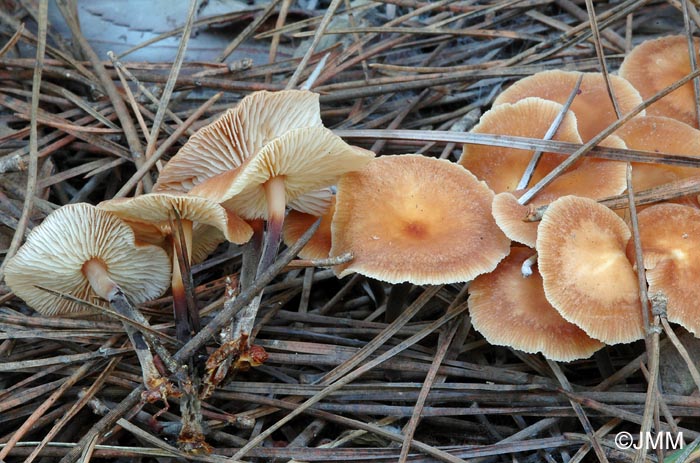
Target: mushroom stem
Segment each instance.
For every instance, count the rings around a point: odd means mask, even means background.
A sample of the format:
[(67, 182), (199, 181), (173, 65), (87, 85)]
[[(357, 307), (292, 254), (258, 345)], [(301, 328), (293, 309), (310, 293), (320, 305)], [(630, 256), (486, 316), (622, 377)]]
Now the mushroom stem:
[[(134, 309), (128, 301), (117, 283), (113, 281), (104, 262), (97, 258), (93, 258), (83, 264), (82, 271), (97, 295), (110, 302), (110, 306), (119, 313), (135, 321), (140, 322), (133, 314)], [(130, 325), (123, 323), (124, 328), (134, 348), (142, 368), (143, 380), (148, 390), (160, 385), (162, 379), (149, 348), (142, 334)]]
[[(264, 185), (268, 209), (267, 230), (261, 259), (257, 268), (257, 276), (261, 275), (274, 261), (282, 236), (282, 231), (284, 220), (286, 204), (285, 181), (284, 176), (276, 176), (267, 181)], [(235, 317), (232, 338), (233, 342), (246, 336), (248, 346), (250, 346), (252, 336), (250, 336), (262, 297), (262, 291)]]
[[(198, 313), (191, 314), (184, 285), (182, 267), (183, 262), (180, 262), (180, 251), (186, 257), (187, 261), (184, 267), (188, 269), (191, 260), (192, 238), (192, 231), (193, 223), (189, 220), (181, 219), (181, 223), (183, 235), (181, 241), (178, 233), (173, 233), (173, 265), (172, 278), (173, 310), (176, 328), (176, 337), (179, 341), (186, 342), (191, 338), (193, 332), (198, 324)], [(182, 249), (178, 252), (179, 247), (178, 244), (183, 242), (186, 249)]]
[[(249, 222), (253, 230), (253, 235), (251, 239), (243, 245), (242, 254), (242, 264), (240, 273), (239, 286), (241, 291), (246, 289), (252, 285), (255, 279), (263, 245), (264, 223), (263, 219), (257, 219)], [(232, 319), (228, 328), (223, 331), (222, 338), (222, 344), (234, 339), (233, 334), (235, 330), (236, 319)]]
[(112, 300), (115, 292), (117, 291), (118, 286), (110, 277), (105, 264), (98, 258), (93, 258), (83, 264), (82, 271), (88, 280), (92, 288), (98, 296), (108, 301)]
[(285, 179), (284, 176), (276, 176), (267, 181), (264, 185), (268, 209), (267, 230), (263, 252), (258, 268), (257, 275), (259, 275), (271, 265), (278, 250), (282, 235), (282, 230), (284, 221), (286, 204)]

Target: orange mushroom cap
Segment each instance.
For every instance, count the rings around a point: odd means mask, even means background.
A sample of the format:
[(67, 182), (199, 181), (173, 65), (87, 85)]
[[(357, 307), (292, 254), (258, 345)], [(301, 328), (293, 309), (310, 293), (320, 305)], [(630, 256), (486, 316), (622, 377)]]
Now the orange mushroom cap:
[[(331, 232), (331, 224), (335, 210), (335, 197), (333, 196), (331, 200), (331, 204), (328, 210), (321, 218), (321, 222), (318, 229), (304, 247), (298, 254), (302, 259), (323, 259), (328, 257), (330, 253), (332, 243)], [(317, 221), (319, 217), (294, 210), (287, 214), (284, 224), (283, 239), (286, 245), (290, 246), (300, 239), (303, 234)]]
[[(700, 308), (697, 303), (700, 299), (700, 288), (697, 281), (700, 270), (700, 253), (700, 210), (692, 207), (675, 204), (660, 204), (649, 207), (638, 214), (639, 221), (640, 237), (650, 295), (661, 291), (667, 298), (667, 319), (680, 324), (697, 336), (700, 336)], [(633, 253), (633, 249), (628, 249), (628, 253)]]
[[(634, 117), (614, 133), (622, 138), (630, 149), (660, 152), (671, 154), (700, 157), (700, 131), (674, 119), (658, 116)], [(642, 163), (633, 163), (633, 185), (635, 190), (639, 191), (698, 174), (698, 170), (694, 168), (657, 164)]]
[[(470, 132), (524, 137), (542, 139), (563, 107), (561, 104), (539, 98), (527, 98), (512, 104), (504, 104), (494, 107), (483, 115), (480, 121)], [(481, 145), (465, 144), (459, 163), (480, 179), (484, 180), (491, 189), (497, 193), (515, 190), (534, 152), (524, 150)], [(577, 130), (576, 119), (572, 112), (567, 112), (553, 140), (582, 143)], [(533, 175), (531, 183), (537, 182), (564, 160), (564, 156), (552, 153), (543, 153)]]
[[(607, 90), (606, 82), (602, 73), (583, 73), (583, 77), (579, 90), (571, 105), (570, 110), (575, 114), (580, 135), (583, 141), (587, 142), (608, 126), (618, 120)], [(500, 94), (494, 102), (493, 106), (509, 103), (513, 103), (528, 97), (537, 97), (563, 104), (567, 101), (581, 73), (557, 70), (550, 70), (537, 73), (516, 82)], [(623, 116), (642, 103), (642, 98), (637, 90), (628, 81), (621, 77), (610, 75), (610, 82), (618, 105)]]
[(468, 281), (480, 274), (491, 271), (509, 252), (509, 241), (497, 227), (490, 213), (493, 192), (469, 172), (452, 162), (416, 155), (384, 156), (374, 160), (362, 170), (344, 175), (339, 182), (336, 200), (336, 210), (332, 224), (332, 242), (331, 257), (351, 252), (354, 258), (351, 262), (335, 267), (340, 277), (355, 272), (391, 283), (438, 284)]
[(496, 195), (492, 207), (492, 212), (498, 225), (510, 239), (530, 247), (535, 247), (539, 222), (529, 222), (524, 220), (532, 209), (542, 205), (548, 204), (563, 196), (572, 195), (597, 199), (620, 194), (626, 190), (626, 165), (621, 162), (592, 159), (584, 159), (581, 165), (575, 169), (561, 175), (539, 193), (526, 205), (519, 204), (518, 199), (525, 191), (519, 191), (512, 193), (504, 192)]
[(631, 233), (624, 221), (609, 209), (591, 199), (565, 195), (550, 204), (539, 226), (536, 247), (538, 254), (538, 264), (547, 298), (565, 319), (579, 326), (590, 336), (609, 344), (630, 342), (644, 337), (642, 312), (636, 275), (626, 255), (626, 249)]
[[(646, 41), (635, 47), (625, 58), (620, 67), (619, 74), (630, 82), (639, 92), (643, 98), (647, 99), (690, 73), (691, 69), (687, 38), (682, 35), (673, 35)], [(695, 95), (692, 80), (653, 104), (647, 108), (647, 115), (665, 116), (676, 119), (694, 127), (699, 126), (695, 112)], [(700, 39), (693, 38), (696, 58), (700, 47)]]
[(473, 326), (492, 344), (507, 346), (530, 353), (542, 352), (545, 357), (553, 360), (566, 362), (588, 357), (605, 345), (592, 338), (575, 325), (566, 321), (546, 299), (541, 277), (537, 271), (527, 278), (522, 276), (521, 266), (524, 261), (533, 255), (533, 251), (525, 248), (513, 247), (508, 257), (501, 262), (493, 272), (479, 276), (469, 285), (469, 308)]

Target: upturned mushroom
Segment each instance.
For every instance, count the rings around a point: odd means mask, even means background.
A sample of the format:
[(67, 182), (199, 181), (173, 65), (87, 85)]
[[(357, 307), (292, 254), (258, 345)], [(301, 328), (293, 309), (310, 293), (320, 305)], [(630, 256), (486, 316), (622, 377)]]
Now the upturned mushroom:
[(601, 342), (591, 338), (580, 328), (564, 319), (546, 299), (541, 277), (537, 271), (525, 279), (521, 273), (521, 264), (533, 255), (533, 251), (523, 247), (513, 247), (510, 253), (493, 272), (479, 276), (469, 285), (469, 310), (473, 326), (492, 344), (505, 346), (531, 353), (541, 352), (545, 357), (553, 360), (567, 362), (588, 357), (605, 345)]
[(626, 254), (626, 248), (632, 234), (624, 221), (611, 210), (591, 199), (572, 196), (564, 196), (551, 203), (544, 215), (538, 229), (536, 247), (538, 254), (538, 265), (547, 299), (566, 320), (577, 325), (590, 336), (607, 344), (627, 343), (643, 338), (644, 334), (642, 311), (636, 274)]
[[(156, 246), (135, 244), (133, 231), (115, 216), (88, 204), (81, 204), (63, 206), (48, 216), (43, 223), (34, 229), (23, 246), (7, 265), (6, 280), (9, 287), (29, 305), (40, 313), (48, 316), (86, 313), (80, 304), (37, 288), (39, 284), (62, 294), (68, 294), (77, 298), (102, 305), (109, 303), (115, 311), (135, 321), (143, 323), (143, 316), (137, 313), (131, 303), (141, 303), (159, 296), (167, 289), (170, 277), (170, 262), (166, 252)], [(124, 327), (141, 362), (146, 386), (150, 390), (161, 388), (164, 381), (154, 364), (152, 356), (141, 333), (125, 323)]]
[(510, 242), (497, 227), (490, 212), (493, 192), (472, 174), (458, 165), (450, 162), (418, 155), (409, 154), (396, 156), (385, 156), (375, 159), (362, 170), (344, 175), (339, 182), (336, 198), (336, 209), (332, 223), (332, 240), (331, 257), (351, 252), (354, 258), (351, 262), (335, 267), (336, 273), (341, 277), (354, 272), (390, 283), (439, 284), (468, 281), (483, 273), (489, 272), (508, 254)]
[[(235, 107), (228, 110), (214, 122), (198, 130), (168, 163), (160, 173), (158, 180), (154, 187), (154, 192), (188, 192), (197, 185), (220, 174), (236, 169), (243, 164), (245, 160), (256, 155), (266, 144), (292, 130), (313, 127), (323, 127), (320, 116), (319, 95), (305, 90), (287, 90), (277, 92), (259, 91), (246, 96)], [(320, 215), (327, 209), (331, 194), (327, 189), (308, 192), (294, 204), (298, 209), (308, 213)]]

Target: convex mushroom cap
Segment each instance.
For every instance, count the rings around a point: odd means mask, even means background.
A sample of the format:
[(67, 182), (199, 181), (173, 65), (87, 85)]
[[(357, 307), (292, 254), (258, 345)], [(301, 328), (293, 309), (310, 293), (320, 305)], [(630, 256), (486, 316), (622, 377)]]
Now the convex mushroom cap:
[[(667, 314), (668, 320), (682, 325), (696, 336), (700, 335), (700, 309), (697, 304), (700, 299), (700, 288), (697, 281), (700, 274), (700, 210), (692, 207), (675, 204), (658, 204), (650, 207), (639, 213), (640, 238), (650, 295), (661, 291), (667, 298)], [(628, 248), (628, 255), (633, 255), (634, 251), (631, 244)]]
[(160, 247), (149, 245), (136, 245), (133, 231), (114, 215), (84, 203), (62, 207), (48, 216), (43, 223), (33, 230), (20, 250), (9, 262), (6, 269), (6, 282), (13, 291), (39, 312), (46, 315), (74, 313), (87, 313), (84, 306), (39, 289), (34, 285), (42, 285), (59, 292), (69, 294), (84, 300), (105, 305), (102, 301), (96, 301), (97, 295), (104, 297), (90, 285), (85, 268), (93, 263), (103, 266), (111, 279), (118, 284), (134, 303), (141, 303), (160, 296), (168, 287), (170, 282), (170, 261), (166, 253)]
[[(617, 116), (609, 96), (604, 76), (600, 73), (584, 73), (579, 89), (569, 109), (575, 114), (580, 135), (583, 141), (587, 142), (608, 126), (617, 121)], [(528, 97), (537, 97), (563, 104), (567, 101), (579, 77), (583, 73), (558, 70), (550, 70), (537, 73), (531, 76), (521, 79), (505, 90), (494, 100), (493, 107), (506, 103), (513, 103)], [(619, 76), (609, 75), (610, 82), (622, 117), (643, 102), (639, 92), (625, 79)]]
[(565, 319), (579, 326), (590, 336), (608, 344), (625, 343), (640, 339), (644, 336), (642, 313), (637, 278), (632, 265), (626, 255), (626, 248), (632, 234), (624, 221), (612, 211), (591, 199), (572, 196), (564, 196), (551, 203), (544, 215), (539, 226), (536, 244), (539, 270), (542, 276), (546, 297)]
[[(643, 98), (647, 99), (689, 74), (691, 69), (687, 38), (682, 35), (673, 35), (646, 41), (635, 47), (625, 58), (620, 67), (619, 74), (630, 82), (639, 92)], [(647, 108), (647, 115), (665, 116), (676, 119), (697, 128), (698, 123), (695, 111), (695, 96), (692, 80), (653, 104)], [(700, 39), (694, 38), (694, 52), (697, 58), (700, 45)]]
[[(598, 199), (621, 194), (626, 188), (626, 165), (621, 162), (585, 158), (578, 167), (559, 176), (539, 193), (526, 205), (521, 205), (518, 200), (525, 190), (513, 192), (503, 192), (496, 195), (493, 202), (492, 211), (497, 224), (511, 240), (524, 244), (530, 247), (535, 247), (539, 222), (529, 222), (525, 220), (531, 210), (539, 206), (547, 204), (562, 196), (573, 195)], [(604, 144), (610, 147), (625, 148), (624, 142), (618, 137), (612, 135), (606, 139)]]
[(439, 284), (468, 281), (481, 274), (491, 271), (509, 252), (509, 241), (497, 227), (490, 212), (493, 193), (486, 185), (465, 169), (448, 161), (410, 154), (395, 156), (385, 156), (374, 160), (361, 171), (346, 174), (340, 180), (336, 197), (336, 209), (332, 224), (332, 242), (331, 257), (351, 252), (354, 257), (352, 261), (334, 268), (339, 277), (355, 272), (390, 283)]
[(533, 255), (533, 251), (526, 248), (514, 247), (508, 257), (491, 273), (478, 276), (469, 286), (469, 309), (473, 326), (492, 344), (506, 346), (530, 353), (542, 352), (544, 356), (552, 360), (565, 362), (588, 357), (604, 346), (601, 342), (591, 338), (582, 330), (575, 325), (565, 320), (546, 299), (541, 277), (537, 271), (527, 278), (522, 276), (521, 267), (524, 261)]
[[(516, 136), (543, 139), (550, 126), (562, 109), (561, 104), (539, 98), (527, 98), (512, 104), (501, 104), (484, 113), (479, 123), (470, 132), (478, 133)], [(533, 154), (532, 151), (483, 145), (465, 144), (459, 163), (488, 185), (496, 193), (515, 190)], [(552, 140), (581, 143), (581, 138), (577, 132), (576, 117), (568, 110)], [(531, 183), (535, 183), (566, 159), (562, 155), (551, 153), (543, 153), (531, 179)]]
[[(671, 154), (700, 157), (700, 131), (682, 122), (671, 118), (659, 116), (634, 117), (614, 133), (624, 140), (629, 149), (650, 151)], [(632, 180), (635, 191), (639, 191), (699, 174), (696, 168), (658, 164), (644, 163), (633, 163)]]

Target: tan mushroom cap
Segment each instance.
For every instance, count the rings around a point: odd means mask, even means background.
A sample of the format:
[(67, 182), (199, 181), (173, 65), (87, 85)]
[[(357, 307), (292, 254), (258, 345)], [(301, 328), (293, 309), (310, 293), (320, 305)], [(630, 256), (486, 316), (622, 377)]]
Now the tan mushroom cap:
[(290, 130), (321, 125), (319, 99), (318, 94), (303, 90), (286, 90), (278, 92), (261, 91), (250, 94), (241, 100), (237, 106), (229, 110), (211, 124), (197, 131), (169, 162), (161, 172), (153, 191), (188, 192), (196, 185), (212, 177), (240, 166), (244, 160), (256, 154), (266, 144)]
[(215, 202), (199, 197), (181, 194), (161, 193), (152, 193), (132, 198), (121, 198), (105, 201), (99, 204), (98, 208), (108, 211), (124, 219), (131, 221), (152, 223), (160, 225), (167, 225), (174, 208), (179, 214), (181, 219), (215, 227), (221, 231), (226, 239), (234, 243), (241, 244), (246, 242), (252, 237), (252, 228), (242, 219)]
[(508, 257), (491, 273), (478, 276), (470, 285), (469, 308), (473, 326), (492, 344), (506, 346), (530, 353), (541, 353), (551, 360), (568, 362), (576, 359), (587, 358), (605, 345), (592, 338), (575, 325), (566, 321), (546, 299), (540, 274), (535, 271), (530, 277), (524, 278), (521, 273), (521, 266), (524, 261), (533, 255), (533, 251), (525, 248), (513, 247)]
[(228, 209), (235, 211), (246, 219), (267, 218), (268, 210), (264, 186), (266, 182), (275, 177), (284, 179), (286, 199), (288, 203), (297, 199), (309, 192), (315, 191), (335, 183), (340, 175), (364, 167), (374, 156), (373, 152), (349, 145), (324, 127), (312, 127), (301, 129), (291, 130), (269, 143), (254, 156), (249, 158), (237, 169), (217, 175), (194, 188), (190, 194), (207, 198), (221, 203)]
[(551, 203), (560, 197), (570, 195), (599, 199), (620, 194), (626, 190), (626, 165), (621, 162), (590, 159), (586, 159), (579, 167), (563, 174), (546, 187), (539, 193), (526, 205), (518, 204), (518, 198), (523, 195), (523, 191), (512, 193), (504, 192), (495, 196), (492, 208), (492, 212), (497, 224), (510, 239), (530, 247), (535, 247), (539, 222), (527, 222), (523, 220), (533, 208)]
[[(630, 82), (639, 92), (643, 98), (647, 99), (690, 73), (691, 69), (687, 38), (682, 35), (673, 35), (646, 41), (635, 47), (625, 58), (618, 73)], [(664, 116), (676, 119), (697, 128), (697, 119), (694, 105), (695, 97), (692, 80), (647, 108), (647, 115)], [(694, 37), (695, 53), (697, 58), (700, 45), (700, 39)]]
[(133, 231), (114, 215), (87, 204), (82, 203), (62, 207), (48, 216), (43, 223), (32, 231), (26, 242), (6, 266), (6, 281), (9, 287), (30, 306), (45, 315), (89, 313), (84, 306), (38, 289), (34, 285), (39, 285), (95, 303), (107, 306), (106, 302), (99, 300), (82, 270), (85, 263), (93, 259), (98, 259), (105, 265), (109, 275), (122, 289), (134, 303), (138, 304), (160, 296), (170, 285), (170, 261), (165, 251), (156, 246), (135, 244)]
[[(505, 135), (542, 139), (562, 108), (561, 104), (539, 98), (527, 98), (512, 104), (501, 104), (484, 113), (479, 123), (470, 131), (474, 133)], [(497, 193), (515, 190), (533, 154), (531, 151), (482, 145), (465, 144), (459, 163), (480, 179), (484, 180), (491, 189)], [(567, 112), (553, 140), (580, 143), (581, 139), (577, 130), (576, 119), (572, 112)], [(536, 183), (566, 158), (562, 155), (551, 153), (544, 153), (541, 157), (530, 184)]]
[(640, 339), (644, 336), (641, 306), (636, 273), (626, 255), (626, 249), (631, 233), (624, 221), (609, 209), (591, 199), (572, 196), (565, 196), (550, 204), (539, 226), (536, 245), (539, 269), (543, 279), (546, 297), (565, 319), (579, 326), (590, 336), (608, 344), (625, 343)]
[[(583, 77), (578, 93), (572, 103), (570, 110), (575, 114), (578, 126), (578, 131), (583, 141), (587, 142), (611, 124), (617, 121), (617, 117), (608, 93), (603, 73), (583, 73)], [(494, 106), (506, 103), (513, 103), (528, 97), (537, 97), (563, 104), (567, 101), (581, 73), (557, 70), (550, 70), (537, 73), (516, 82), (500, 94), (494, 102)], [(622, 115), (626, 114), (643, 102), (642, 98), (637, 90), (628, 81), (621, 77), (610, 75), (610, 83)]]
[(336, 199), (336, 210), (332, 224), (332, 242), (331, 257), (353, 252), (354, 260), (335, 268), (340, 277), (355, 272), (391, 283), (410, 282), (417, 284), (439, 284), (468, 281), (480, 274), (491, 271), (509, 252), (509, 241), (497, 227), (490, 213), (493, 192), (469, 172), (457, 165), (447, 161), (416, 155), (382, 156), (360, 171), (347, 174), (340, 179)]
[[(667, 298), (667, 312), (668, 320), (682, 325), (696, 336), (700, 335), (700, 308), (697, 303), (700, 299), (700, 288), (697, 283), (700, 272), (700, 210), (692, 207), (675, 204), (660, 204), (649, 207), (638, 214), (640, 235), (650, 295), (661, 291)], [(628, 249), (628, 253), (633, 254), (633, 249)]]
[[(635, 117), (614, 133), (622, 138), (630, 149), (660, 152), (671, 154), (700, 157), (700, 131), (674, 119), (657, 116), (648, 116), (644, 117)], [(694, 168), (645, 163), (633, 163), (633, 185), (636, 191), (639, 191), (698, 174), (698, 170)]]
[[(330, 253), (332, 243), (331, 228), (331, 224), (335, 210), (335, 197), (332, 197), (329, 209), (321, 216), (321, 220), (319, 228), (310, 240), (298, 254), (302, 259), (320, 259), (327, 258)], [(320, 217), (293, 210), (286, 215), (283, 232), (283, 239), (286, 245), (290, 246), (300, 239), (303, 234), (314, 224)]]

